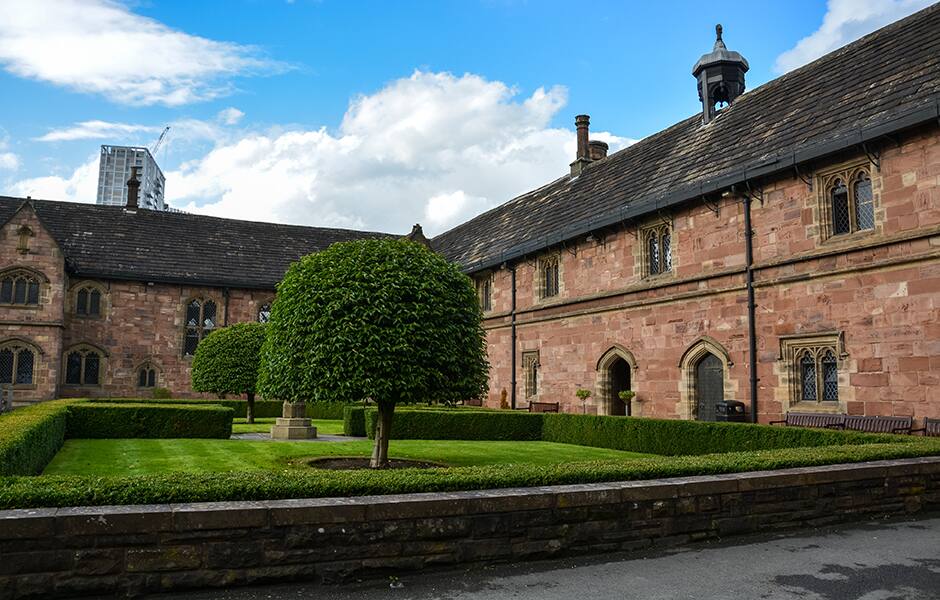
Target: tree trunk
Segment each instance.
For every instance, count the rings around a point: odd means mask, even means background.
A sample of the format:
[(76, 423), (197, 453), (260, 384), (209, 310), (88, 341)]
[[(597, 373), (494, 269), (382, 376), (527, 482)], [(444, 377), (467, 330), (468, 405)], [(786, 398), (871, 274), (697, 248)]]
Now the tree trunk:
[(247, 396), (246, 419), (247, 423), (252, 424), (254, 423), (254, 403), (255, 397), (254, 393), (249, 392)]
[(387, 468), (389, 463), (388, 458), (388, 448), (394, 410), (394, 404), (382, 403), (378, 403), (378, 420), (375, 435), (375, 442), (372, 457), (370, 463), (370, 467), (374, 469)]

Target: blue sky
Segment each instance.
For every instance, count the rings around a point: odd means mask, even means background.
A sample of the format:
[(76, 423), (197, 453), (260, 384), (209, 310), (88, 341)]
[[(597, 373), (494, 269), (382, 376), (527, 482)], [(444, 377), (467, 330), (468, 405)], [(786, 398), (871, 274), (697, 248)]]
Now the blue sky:
[(0, 20), (0, 193), (93, 203), (99, 144), (152, 144), (167, 123), (172, 131), (157, 157), (167, 176), (167, 194), (173, 206), (196, 212), (261, 220), (399, 231), (420, 220), (433, 234), (563, 174), (573, 156), (573, 116), (582, 112), (592, 115), (592, 131), (618, 149), (700, 110), (690, 66), (713, 45), (715, 23), (723, 23), (727, 47), (742, 52), (752, 66), (746, 78), (750, 89), (931, 2), (924, 0), (809, 0), (729, 2), (547, 2), (500, 0), (449, 2), (262, 1), (112, 2), (105, 0), (0, 0), (4, 20)]

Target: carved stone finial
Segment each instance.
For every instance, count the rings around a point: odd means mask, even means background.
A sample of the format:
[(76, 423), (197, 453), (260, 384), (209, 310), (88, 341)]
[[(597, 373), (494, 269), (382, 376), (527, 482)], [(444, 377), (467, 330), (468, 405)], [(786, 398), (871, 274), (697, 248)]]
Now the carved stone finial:
[(715, 28), (716, 32), (716, 41), (722, 41), (722, 35), (723, 29), (721, 24), (717, 24)]

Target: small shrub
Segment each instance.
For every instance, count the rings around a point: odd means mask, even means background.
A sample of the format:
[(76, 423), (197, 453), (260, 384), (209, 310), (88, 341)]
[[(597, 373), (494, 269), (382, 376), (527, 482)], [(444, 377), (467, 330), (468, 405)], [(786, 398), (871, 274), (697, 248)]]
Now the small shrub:
[(347, 405), (344, 408), (343, 422), (344, 420), (344, 435), (349, 436), (366, 437), (366, 424), (365, 415), (366, 407), (362, 405)]
[(234, 413), (232, 409), (216, 405), (144, 404), (90, 402), (76, 402), (68, 405), (66, 437), (71, 438), (213, 438), (228, 439), (232, 432), (232, 420)]
[(153, 398), (159, 400), (172, 398), (172, 392), (167, 388), (157, 387), (153, 389)]
[[(139, 404), (143, 403), (158, 404), (188, 405), (205, 406), (223, 406), (234, 410), (234, 418), (246, 418), (247, 410), (247, 400), (239, 399), (176, 398), (168, 401), (154, 402), (139, 398), (101, 398), (88, 400), (89, 403), (99, 404), (103, 403), (112, 404)], [(255, 417), (260, 418), (281, 417), (283, 404), (279, 401), (255, 400)]]
[[(540, 440), (542, 435), (542, 414), (521, 412), (484, 410), (416, 410), (404, 409), (397, 412), (391, 431), (391, 439), (480, 440), (518, 440), (523, 441)], [(366, 426), (370, 439), (374, 436), (378, 415), (375, 409), (365, 410)]]

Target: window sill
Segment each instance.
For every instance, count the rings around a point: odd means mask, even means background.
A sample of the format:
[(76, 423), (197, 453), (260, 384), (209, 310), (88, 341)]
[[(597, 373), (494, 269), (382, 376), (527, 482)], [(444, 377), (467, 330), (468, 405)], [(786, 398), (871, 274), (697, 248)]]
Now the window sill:
[(42, 305), (40, 304), (11, 304), (3, 303), (5, 304), (0, 304), (0, 308), (6, 309), (27, 310), (39, 310)]
[(654, 282), (663, 281), (675, 278), (675, 272), (672, 270), (666, 272), (650, 275), (645, 275), (643, 278), (644, 281), (650, 282)]
[[(33, 390), (37, 389), (37, 384), (13, 384), (12, 387), (13, 391), (20, 390)], [(0, 386), (6, 386), (11, 385), (6, 383), (4, 384), (0, 384)]]
[(790, 404), (789, 410), (799, 412), (830, 414), (836, 414), (844, 412), (844, 407), (838, 402), (799, 402)]
[(822, 240), (822, 244), (835, 246), (842, 245), (847, 245), (858, 240), (877, 235), (878, 233), (878, 228), (876, 227), (871, 229), (859, 230), (851, 233), (837, 234), (832, 234)]

